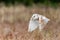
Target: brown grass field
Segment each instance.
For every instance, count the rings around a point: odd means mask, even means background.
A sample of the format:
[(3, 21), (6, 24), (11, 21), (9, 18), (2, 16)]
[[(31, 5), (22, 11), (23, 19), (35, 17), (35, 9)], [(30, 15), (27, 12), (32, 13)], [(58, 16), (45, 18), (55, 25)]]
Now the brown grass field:
[[(1, 6), (0, 7), (0, 40), (60, 40), (60, 7), (56, 8), (48, 7), (47, 9), (46, 6), (42, 6), (44, 5), (40, 6), (35, 5), (30, 7), (26, 7), (22, 5), (11, 6), (7, 7), (3, 5)], [(43, 15), (47, 17), (51, 20), (42, 31), (42, 32), (39, 33), (41, 34), (37, 34), (37, 30), (36, 30), (33, 32), (29, 33), (28, 30), (28, 25), (30, 18), (31, 17), (33, 13), (37, 13)], [(5, 29), (6, 27), (7, 29), (8, 30)]]

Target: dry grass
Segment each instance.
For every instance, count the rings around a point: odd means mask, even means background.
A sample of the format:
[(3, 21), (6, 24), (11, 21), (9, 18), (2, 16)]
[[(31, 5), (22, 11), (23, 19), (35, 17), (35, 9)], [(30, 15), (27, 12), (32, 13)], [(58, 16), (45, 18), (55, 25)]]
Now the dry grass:
[[(49, 6), (47, 10), (45, 6), (37, 6), (35, 5), (31, 7), (26, 7), (22, 5), (18, 5), (16, 6), (8, 6), (10, 7), (2, 6), (0, 8), (0, 40), (6, 40), (4, 39), (9, 40), (59, 40), (60, 38), (60, 30), (59, 32), (60, 28), (59, 26), (60, 26), (59, 23), (60, 25), (60, 8), (59, 7), (55, 9), (50, 7)], [(30, 18), (33, 13), (38, 13), (47, 17), (52, 20), (46, 25), (46, 26), (41, 33), (42, 34), (38, 34), (36, 30), (34, 32), (30, 33), (27, 32), (28, 27), (28, 23)], [(7, 28), (5, 27), (11, 28), (9, 29), (13, 31), (8, 32), (8, 34), (4, 34), (5, 31), (2, 29)]]

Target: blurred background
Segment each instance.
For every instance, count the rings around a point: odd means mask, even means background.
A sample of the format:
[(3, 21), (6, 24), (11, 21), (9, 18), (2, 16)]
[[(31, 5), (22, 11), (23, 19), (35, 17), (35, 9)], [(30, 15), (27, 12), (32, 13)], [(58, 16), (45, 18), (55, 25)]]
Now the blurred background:
[[(60, 40), (60, 30), (59, 32), (60, 28), (60, 0), (0, 0), (0, 40)], [(29, 21), (32, 15), (32, 14), (36, 13), (43, 15), (47, 17), (51, 20), (46, 26), (43, 30), (42, 33), (43, 37), (40, 35), (35, 37), (33, 36), (37, 33), (29, 33), (27, 32), (28, 28)], [(3, 29), (7, 28), (11, 30), (9, 32), (5, 34), (5, 32), (9, 30), (4, 31), (6, 30)]]

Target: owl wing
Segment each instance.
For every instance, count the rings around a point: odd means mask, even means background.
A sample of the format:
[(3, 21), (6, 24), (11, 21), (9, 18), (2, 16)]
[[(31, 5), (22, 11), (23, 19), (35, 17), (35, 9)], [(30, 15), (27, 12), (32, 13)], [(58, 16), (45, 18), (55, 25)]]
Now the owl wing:
[(29, 23), (28, 32), (32, 32), (33, 31), (38, 27), (39, 23), (36, 21), (30, 21)]
[[(41, 15), (39, 15), (39, 22), (40, 22), (39, 25), (39, 30), (41, 31), (45, 26), (48, 22), (49, 21), (51, 20), (46, 17)], [(43, 20), (44, 24), (41, 22), (41, 20)]]
[(50, 22), (50, 19), (46, 18), (48, 17), (42, 16), (42, 20), (45, 20), (43, 21), (47, 24), (49, 20)]

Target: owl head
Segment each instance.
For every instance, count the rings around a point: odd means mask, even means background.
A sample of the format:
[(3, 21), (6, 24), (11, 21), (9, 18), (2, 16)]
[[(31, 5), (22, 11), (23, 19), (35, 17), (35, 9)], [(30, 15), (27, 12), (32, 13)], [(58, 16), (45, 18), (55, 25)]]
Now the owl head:
[(39, 18), (38, 14), (33, 14), (31, 18), (31, 20), (35, 21), (38, 20), (39, 20)]

